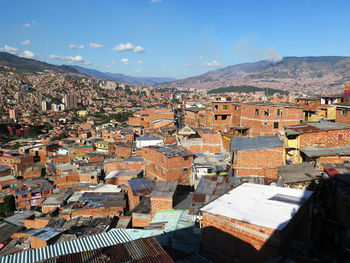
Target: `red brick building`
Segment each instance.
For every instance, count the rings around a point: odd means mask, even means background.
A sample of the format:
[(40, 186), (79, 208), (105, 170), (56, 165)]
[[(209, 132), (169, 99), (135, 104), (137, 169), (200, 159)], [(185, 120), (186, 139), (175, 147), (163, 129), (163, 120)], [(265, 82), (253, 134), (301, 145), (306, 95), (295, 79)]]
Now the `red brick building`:
[(246, 262), (248, 263), (263, 262), (267, 259), (279, 256), (284, 248), (285, 249), (290, 245), (292, 241), (304, 238), (308, 235), (309, 220), (312, 198), (311, 199), (312, 192), (295, 189), (246, 183), (239, 186), (200, 209), (202, 216), (202, 245), (201, 254), (215, 262)]
[(303, 119), (303, 110), (301, 107), (297, 107), (291, 104), (274, 104), (256, 103), (224, 102), (216, 101), (212, 103), (212, 115), (208, 114), (207, 118), (212, 119), (212, 127), (215, 131), (219, 131), (227, 133), (231, 128), (239, 130), (237, 131), (242, 131), (242, 127), (247, 128), (249, 136), (258, 136), (275, 135), (279, 130), (283, 130), (283, 126), (299, 124)]
[(144, 160), (144, 165), (145, 177), (150, 178), (156, 181), (173, 181), (178, 180), (180, 184), (189, 184), (190, 177), (193, 157), (192, 153), (179, 146), (175, 145), (167, 145), (165, 146), (158, 146), (146, 147), (142, 148), (142, 156)]
[(278, 136), (259, 136), (261, 137), (247, 138), (232, 138), (231, 141), (232, 163), (233, 174), (236, 176), (263, 176), (266, 184), (277, 180), (278, 166), (284, 165), (284, 154), (283, 143)]
[(5, 153), (1, 156), (0, 157), (0, 164), (2, 164), (12, 167), (10, 168), (14, 170), (14, 172), (18, 174), (23, 172), (26, 169), (32, 166), (34, 162), (33, 157), (34, 156), (26, 155), (22, 155), (14, 153)]
[(319, 148), (328, 148), (333, 147), (348, 146), (350, 143), (350, 126), (344, 124), (324, 121), (319, 123), (307, 123), (299, 125), (287, 126), (285, 128), (284, 142), (284, 146), (286, 153), (286, 159), (292, 163), (299, 163), (303, 161), (300, 154), (300, 149)]

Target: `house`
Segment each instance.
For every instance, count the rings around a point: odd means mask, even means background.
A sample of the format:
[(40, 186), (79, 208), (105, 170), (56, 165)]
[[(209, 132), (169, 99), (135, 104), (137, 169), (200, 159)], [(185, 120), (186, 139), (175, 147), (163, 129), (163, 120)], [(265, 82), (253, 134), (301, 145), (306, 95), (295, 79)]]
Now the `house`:
[(163, 146), (158, 146), (146, 147), (142, 148), (142, 156), (144, 160), (145, 177), (150, 178), (156, 181), (173, 181), (178, 180), (180, 184), (189, 184), (192, 164), (193, 157), (192, 153), (179, 146), (175, 145), (167, 145)]
[(0, 164), (0, 177), (4, 177), (10, 175), (11, 171), (11, 167), (7, 165)]
[(246, 137), (242, 138), (233, 138), (231, 141), (232, 165), (232, 175), (239, 176), (258, 176), (264, 178), (266, 184), (278, 179), (276, 175), (278, 170), (277, 167), (285, 164), (284, 161), (284, 154), (283, 143), (278, 136), (260, 136), (250, 138)]
[(337, 123), (326, 121), (322, 121), (318, 123), (306, 123), (298, 125), (286, 126), (285, 127), (283, 139), (284, 140), (285, 156), (287, 162), (294, 163), (298, 163), (303, 162), (302, 156), (299, 149), (319, 148), (340, 147), (350, 145), (350, 126), (345, 124)]
[(111, 184), (117, 185), (124, 184), (126, 185), (130, 179), (131, 180), (133, 178), (138, 178), (136, 177), (142, 176), (143, 171), (141, 170), (132, 171), (128, 170), (124, 170), (120, 171), (113, 171), (109, 173), (108, 174), (105, 178), (106, 183)]
[(287, 188), (263, 185), (244, 183), (206, 205), (200, 209), (202, 216), (202, 245), (201, 254), (207, 258), (217, 262), (238, 262), (264, 262), (266, 259), (279, 256), (282, 250), (287, 248), (291, 243), (291, 241), (307, 236), (310, 222), (310, 212), (313, 192)]

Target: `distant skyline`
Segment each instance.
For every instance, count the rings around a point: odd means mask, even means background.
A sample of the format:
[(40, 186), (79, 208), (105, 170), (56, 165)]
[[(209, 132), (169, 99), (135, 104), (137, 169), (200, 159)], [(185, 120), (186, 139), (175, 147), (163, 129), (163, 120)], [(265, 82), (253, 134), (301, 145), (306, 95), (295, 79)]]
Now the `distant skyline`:
[(32, 58), (54, 64), (74, 64), (104, 72), (110, 72), (143, 77), (165, 77), (184, 78), (204, 73), (208, 71), (240, 63), (256, 61), (266, 59), (277, 61), (286, 56), (350, 56), (350, 43), (348, 11), (350, 7), (350, 1), (328, 1), (324, 0), (284, 1), (252, 0), (248, 1), (224, 0), (119, 0), (65, 0), (1, 0), (2, 15), (0, 17), (0, 50), (25, 57)]

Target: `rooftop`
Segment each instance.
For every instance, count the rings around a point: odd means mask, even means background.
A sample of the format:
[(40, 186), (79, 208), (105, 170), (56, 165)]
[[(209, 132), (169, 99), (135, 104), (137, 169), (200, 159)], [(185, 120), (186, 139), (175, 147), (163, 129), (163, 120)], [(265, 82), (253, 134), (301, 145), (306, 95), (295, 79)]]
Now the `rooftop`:
[(144, 136), (142, 137), (138, 137), (134, 140), (139, 141), (143, 141), (158, 140), (163, 140), (162, 138), (155, 136)]
[(146, 147), (157, 151), (164, 155), (168, 158), (170, 158), (182, 156), (193, 156), (193, 154), (180, 146), (174, 145), (176, 144), (170, 144), (172, 145), (158, 146), (152, 146)]
[(133, 195), (139, 196), (143, 196), (151, 193), (153, 190), (155, 186), (155, 183), (151, 180), (148, 178), (136, 178), (138, 179), (129, 180), (128, 182), (133, 193)]
[(282, 230), (290, 221), (307, 200), (311, 197), (313, 191), (304, 191), (296, 189), (265, 185), (244, 183), (200, 209), (201, 211), (222, 216), (273, 229)]
[(305, 182), (315, 180), (320, 178), (320, 173), (319, 171), (315, 169), (314, 165), (311, 163), (302, 163), (298, 164), (286, 165), (278, 167), (278, 172), (277, 176), (281, 176), (283, 183), (294, 183)]
[(285, 132), (287, 136), (290, 135), (297, 135), (307, 133), (312, 133), (325, 131), (332, 130), (337, 130), (350, 129), (350, 126), (341, 123), (325, 121), (322, 121), (318, 123), (308, 123), (297, 125), (289, 126), (285, 126)]
[(253, 151), (258, 150), (269, 149), (283, 146), (283, 142), (280, 140), (278, 136), (258, 136), (260, 137), (256, 137), (248, 138), (250, 137), (238, 138), (233, 138), (231, 139), (230, 150), (233, 151)]
[(156, 183), (154, 188), (152, 192), (151, 191), (150, 196), (157, 197), (173, 197), (174, 194), (176, 190), (178, 183), (178, 181), (161, 181)]

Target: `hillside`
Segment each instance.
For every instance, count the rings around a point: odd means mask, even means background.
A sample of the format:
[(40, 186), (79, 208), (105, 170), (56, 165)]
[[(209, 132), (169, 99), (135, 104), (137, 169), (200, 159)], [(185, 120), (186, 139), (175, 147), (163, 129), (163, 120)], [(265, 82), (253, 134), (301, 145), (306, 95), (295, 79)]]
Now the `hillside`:
[(15, 68), (17, 72), (42, 72), (45, 70), (51, 70), (56, 72), (67, 73), (77, 73), (79, 72), (75, 69), (65, 65), (59, 66), (54, 65), (43, 62), (37, 60), (20, 57), (9, 53), (4, 52), (0, 52), (0, 66), (6, 66), (11, 68)]
[(350, 57), (327, 56), (321, 57), (286, 57), (281, 61), (277, 63), (272, 63), (268, 61), (261, 61), (253, 63), (249, 63), (239, 64), (208, 72), (204, 74), (163, 84), (164, 87), (181, 87), (203, 89), (211, 90), (222, 87), (231, 86), (240, 86), (244, 85), (265, 88), (271, 88), (280, 90), (322, 94), (339, 92), (343, 88), (344, 82), (350, 80)]
[(109, 80), (114, 81), (127, 83), (139, 85), (156, 85), (160, 83), (172, 81), (176, 80), (173, 78), (167, 78), (145, 77), (134, 77), (125, 75), (118, 73), (110, 73), (106, 72), (106, 73), (96, 70), (90, 69), (75, 65), (71, 66), (68, 67), (72, 67), (81, 73), (92, 77), (100, 78)]
[(249, 86), (244, 85), (240, 86), (235, 86), (223, 87), (216, 89), (211, 90), (207, 93), (211, 94), (215, 94), (229, 92), (247, 92), (245, 93), (253, 92), (257, 92), (261, 91), (265, 92), (266, 95), (272, 95), (276, 93), (284, 94), (288, 94), (288, 92), (275, 89), (267, 88), (260, 88), (253, 86)]

